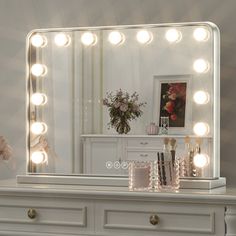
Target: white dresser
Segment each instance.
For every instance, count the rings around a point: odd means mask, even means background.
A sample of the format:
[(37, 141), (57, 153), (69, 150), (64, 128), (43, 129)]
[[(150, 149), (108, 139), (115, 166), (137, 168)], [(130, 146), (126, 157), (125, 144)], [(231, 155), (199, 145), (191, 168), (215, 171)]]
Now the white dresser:
[(62, 185), (42, 185), (38, 184), (30, 185), (17, 185), (15, 180), (10, 181), (0, 181), (0, 235), (23, 236), (34, 236), (38, 235), (47, 236), (105, 235), (114, 236), (146, 235), (177, 236), (231, 236), (236, 235), (236, 189), (232, 189), (220, 188), (209, 191), (193, 190), (181, 190), (177, 192), (129, 192), (127, 188), (123, 187), (68, 186)]

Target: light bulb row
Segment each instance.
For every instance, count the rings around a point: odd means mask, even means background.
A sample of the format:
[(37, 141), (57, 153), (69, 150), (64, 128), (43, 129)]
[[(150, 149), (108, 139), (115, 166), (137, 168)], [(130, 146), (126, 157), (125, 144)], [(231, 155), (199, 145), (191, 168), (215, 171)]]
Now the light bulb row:
[[(138, 31), (136, 35), (136, 40), (141, 44), (147, 44), (151, 43), (154, 37), (152, 32), (148, 30), (143, 29), (143, 30)], [(172, 29), (167, 30), (165, 34), (165, 39), (170, 43), (177, 43), (181, 41), (182, 37), (182, 32), (174, 28), (170, 28)], [(208, 40), (210, 35), (209, 31), (203, 27), (197, 27), (193, 32), (193, 37), (196, 41), (203, 42)], [(113, 45), (118, 45), (122, 44), (125, 40), (125, 35), (121, 32), (117, 30), (109, 33), (108, 37), (108, 41)], [(98, 38), (96, 34), (88, 31), (83, 33), (80, 40), (83, 44), (87, 46), (91, 46), (96, 44), (98, 40)], [(68, 34), (64, 33), (60, 33), (56, 34), (54, 38), (54, 42), (57, 46), (61, 47), (65, 47), (69, 45), (71, 42), (71, 38)], [(32, 35), (30, 39), (31, 44), (35, 47), (45, 47), (47, 44), (47, 39), (44, 35), (37, 33), (33, 35)]]
[[(193, 68), (195, 72), (199, 73), (199, 74), (208, 72), (210, 67), (209, 62), (201, 58), (197, 59), (196, 59), (193, 64)], [(30, 70), (31, 74), (37, 77), (44, 76), (47, 74), (47, 70), (48, 71), (46, 66), (42, 64), (36, 63), (37, 64), (33, 64)]]

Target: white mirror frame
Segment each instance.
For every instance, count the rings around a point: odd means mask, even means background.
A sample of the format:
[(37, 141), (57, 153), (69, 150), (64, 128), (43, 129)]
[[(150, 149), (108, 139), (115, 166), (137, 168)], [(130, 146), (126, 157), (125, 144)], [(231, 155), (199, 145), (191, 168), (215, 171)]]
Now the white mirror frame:
[[(30, 32), (27, 37), (26, 60), (26, 89), (27, 93), (26, 98), (26, 115), (27, 119), (26, 124), (26, 148), (27, 146), (26, 155), (26, 169), (27, 175), (18, 176), (18, 183), (40, 183), (61, 184), (96, 185), (127, 186), (128, 181), (127, 178), (111, 177), (105, 177), (77, 176), (63, 176), (34, 174), (28, 173), (29, 159), (29, 117), (29, 103), (30, 103), (28, 94), (29, 88), (30, 71), (29, 64), (30, 64), (29, 49), (30, 42), (29, 42), (31, 35), (35, 33), (56, 32), (69, 32), (79, 30), (114, 29), (136, 28), (147, 27), (167, 27), (190, 26), (203, 26), (210, 27), (212, 31), (214, 50), (213, 64), (211, 65), (213, 69), (213, 78), (214, 82), (213, 95), (213, 155), (214, 162), (213, 171), (213, 177), (220, 177), (220, 35), (218, 27), (214, 23), (208, 22), (190, 22), (185, 23), (175, 23), (161, 24), (139, 25), (110, 26), (100, 27), (85, 27), (63, 28), (37, 29)], [(221, 186), (224, 181), (225, 184), (225, 180), (221, 180)]]

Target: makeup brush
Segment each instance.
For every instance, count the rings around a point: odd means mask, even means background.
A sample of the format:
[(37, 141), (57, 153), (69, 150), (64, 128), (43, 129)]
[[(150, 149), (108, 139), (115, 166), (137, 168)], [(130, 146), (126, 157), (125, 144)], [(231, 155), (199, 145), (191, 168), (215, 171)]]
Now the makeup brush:
[(166, 178), (165, 163), (164, 158), (164, 154), (165, 153), (161, 152), (161, 158), (162, 168), (163, 180), (163, 184), (166, 185), (167, 185)]
[(163, 183), (162, 179), (161, 166), (160, 168), (161, 165), (160, 154), (161, 153), (157, 152), (158, 166), (158, 174), (160, 181), (161, 186)]
[(202, 139), (203, 138), (197, 137), (195, 141), (196, 143), (196, 153), (201, 153), (201, 149)]
[(169, 138), (164, 138), (164, 151), (168, 151), (169, 147), (168, 149), (169, 139)]
[(175, 159), (175, 155), (176, 151), (175, 152), (176, 148), (176, 139), (172, 138), (170, 139), (170, 143), (171, 151), (170, 149), (172, 160), (172, 165), (174, 166)]
[(190, 144), (191, 140), (189, 136), (185, 136), (184, 141), (185, 141), (185, 145), (189, 152), (190, 146)]

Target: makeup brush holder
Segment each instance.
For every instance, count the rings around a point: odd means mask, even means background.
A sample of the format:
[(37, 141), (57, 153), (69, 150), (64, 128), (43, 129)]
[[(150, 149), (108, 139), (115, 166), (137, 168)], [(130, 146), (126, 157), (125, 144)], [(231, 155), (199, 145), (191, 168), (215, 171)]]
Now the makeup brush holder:
[(154, 163), (151, 161), (131, 161), (129, 164), (129, 190), (132, 191), (147, 191), (152, 190), (153, 186), (153, 169)]
[(155, 190), (175, 190), (179, 189), (180, 185), (180, 167), (179, 162), (178, 160), (172, 161), (163, 161), (159, 160), (161, 161), (156, 161), (154, 165), (154, 186)]

